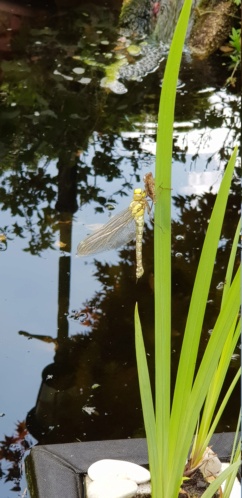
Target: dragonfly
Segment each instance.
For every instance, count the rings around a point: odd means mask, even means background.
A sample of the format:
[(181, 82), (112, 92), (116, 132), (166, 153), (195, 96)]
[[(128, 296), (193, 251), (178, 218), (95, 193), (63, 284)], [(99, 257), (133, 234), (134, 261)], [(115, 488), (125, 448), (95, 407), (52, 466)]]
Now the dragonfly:
[(134, 189), (133, 198), (130, 204), (127, 208), (111, 218), (110, 220), (99, 229), (79, 243), (77, 249), (77, 255), (81, 256), (99, 253), (104, 251), (118, 248), (136, 238), (136, 277), (137, 279), (141, 278), (144, 273), (142, 258), (142, 243), (144, 227), (144, 218), (146, 210), (149, 214), (151, 209), (148, 200), (148, 199), (155, 203), (154, 184), (154, 179), (152, 173), (147, 173), (144, 178), (144, 191), (140, 188)]

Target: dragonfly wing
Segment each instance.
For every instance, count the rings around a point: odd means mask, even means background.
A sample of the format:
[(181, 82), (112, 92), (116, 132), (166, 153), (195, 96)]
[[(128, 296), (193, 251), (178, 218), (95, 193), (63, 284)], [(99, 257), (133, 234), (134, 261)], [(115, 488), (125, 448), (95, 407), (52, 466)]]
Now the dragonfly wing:
[(112, 249), (115, 249), (127, 243), (136, 237), (136, 226), (134, 218), (130, 209), (128, 208), (110, 219), (104, 226), (87, 237), (83, 241), (78, 244), (77, 251), (77, 255), (85, 255), (92, 254)]

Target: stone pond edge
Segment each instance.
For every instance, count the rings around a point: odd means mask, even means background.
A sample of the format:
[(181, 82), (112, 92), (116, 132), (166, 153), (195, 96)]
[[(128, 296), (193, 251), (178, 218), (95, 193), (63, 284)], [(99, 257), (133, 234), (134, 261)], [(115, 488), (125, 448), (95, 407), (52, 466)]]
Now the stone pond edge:
[[(83, 477), (86, 473), (89, 466), (95, 461), (106, 458), (126, 460), (135, 463), (148, 467), (147, 447), (145, 438), (135, 438), (133, 439), (127, 439), (55, 444), (34, 446), (25, 461), (25, 471), (31, 498), (60, 498), (60, 496), (68, 496), (68, 498), (85, 498), (84, 483)], [(230, 457), (234, 437), (234, 433), (217, 433), (213, 436), (210, 444), (222, 462), (228, 462)]]

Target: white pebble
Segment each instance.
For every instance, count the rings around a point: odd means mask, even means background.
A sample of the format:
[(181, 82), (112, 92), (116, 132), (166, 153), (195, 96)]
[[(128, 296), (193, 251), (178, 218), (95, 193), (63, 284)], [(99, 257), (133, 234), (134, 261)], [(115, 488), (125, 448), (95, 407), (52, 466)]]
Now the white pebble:
[(127, 479), (115, 478), (101, 478), (93, 481), (89, 484), (87, 494), (88, 498), (132, 498), (136, 493), (138, 487), (135, 482)]
[(108, 459), (104, 459), (96, 462), (89, 467), (88, 471), (88, 475), (90, 479), (95, 480), (104, 477), (116, 477), (128, 479), (134, 481), (138, 484), (150, 481), (150, 472), (146, 469), (136, 464), (129, 462), (120, 460)]

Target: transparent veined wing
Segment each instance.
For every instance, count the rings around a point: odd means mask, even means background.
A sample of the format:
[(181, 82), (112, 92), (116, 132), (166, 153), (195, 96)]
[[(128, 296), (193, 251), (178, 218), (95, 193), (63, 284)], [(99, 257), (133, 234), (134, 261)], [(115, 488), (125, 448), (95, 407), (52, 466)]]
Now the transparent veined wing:
[(122, 211), (113, 217), (102, 227), (87, 237), (81, 242), (78, 244), (77, 251), (77, 255), (85, 255), (97, 253), (108, 250), (117, 248), (129, 242), (136, 237), (136, 225), (134, 217), (130, 208), (127, 208), (123, 211)]
[(96, 253), (111, 249), (115, 249), (127, 243), (136, 237), (136, 276), (138, 280), (143, 275), (144, 271), (142, 261), (142, 244), (144, 225), (144, 219), (145, 211), (148, 210), (148, 203), (146, 199), (147, 196), (153, 200), (154, 196), (153, 192), (154, 188), (154, 182), (152, 174), (150, 174), (145, 179), (145, 190), (138, 188), (133, 191), (133, 199), (129, 207), (109, 220), (103, 227), (87, 237), (77, 246), (77, 255), (87, 255)]

